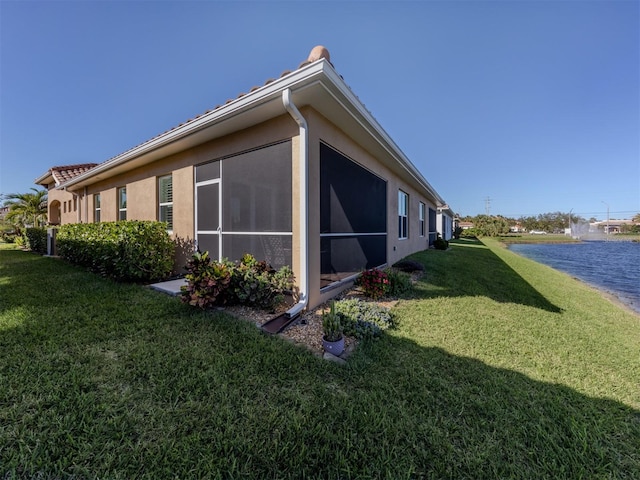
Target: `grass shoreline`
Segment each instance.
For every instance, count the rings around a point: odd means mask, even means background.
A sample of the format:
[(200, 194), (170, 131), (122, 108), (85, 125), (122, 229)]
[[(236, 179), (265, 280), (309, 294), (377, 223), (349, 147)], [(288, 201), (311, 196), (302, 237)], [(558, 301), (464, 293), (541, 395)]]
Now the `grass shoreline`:
[(640, 372), (637, 349), (640, 339), (638, 317), (615, 307), (590, 287), (562, 273), (519, 256), (494, 242), (460, 242), (445, 251), (428, 250), (412, 256), (427, 267), (412, 296), (401, 300), (394, 309), (401, 325), (378, 341), (363, 344), (341, 368), (281, 339), (263, 335), (252, 325), (219, 312), (198, 312), (163, 294), (139, 286), (116, 284), (52, 259), (0, 247), (0, 478), (475, 478), (634, 478), (640, 469), (640, 400), (637, 396)]
[[(571, 278), (592, 288), (608, 300), (618, 307), (623, 309), (639, 317), (640, 317), (640, 312), (632, 307), (628, 302), (623, 299), (614, 291), (605, 289), (599, 285), (592, 283), (585, 280), (562, 270), (554, 269), (559, 272), (565, 274)], [(510, 241), (505, 239), (510, 237), (499, 237), (498, 240), (503, 246), (517, 255), (522, 256), (509, 249), (509, 245), (513, 244), (530, 243), (535, 244), (576, 243), (580, 243), (580, 241), (572, 241), (562, 242), (561, 240), (557, 241), (545, 242), (544, 240), (538, 241)], [(620, 241), (638, 241), (634, 239), (632, 240), (617, 240)], [(539, 265), (545, 265), (539, 262), (536, 262)], [(531, 259), (530, 260), (535, 262), (536, 261)]]

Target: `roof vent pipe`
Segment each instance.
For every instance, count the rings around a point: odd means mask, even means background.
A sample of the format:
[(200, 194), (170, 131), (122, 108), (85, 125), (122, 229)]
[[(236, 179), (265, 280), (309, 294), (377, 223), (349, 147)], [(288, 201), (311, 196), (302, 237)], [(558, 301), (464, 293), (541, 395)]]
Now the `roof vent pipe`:
[(308, 303), (308, 208), (308, 127), (306, 121), (291, 99), (291, 90), (288, 88), (282, 92), (282, 99), (284, 107), (299, 126), (299, 193), (300, 197), (299, 206), (299, 214), (300, 256), (299, 260), (300, 268), (300, 282), (299, 289), (300, 293), (299, 302), (285, 313), (291, 318), (299, 315), (306, 307)]

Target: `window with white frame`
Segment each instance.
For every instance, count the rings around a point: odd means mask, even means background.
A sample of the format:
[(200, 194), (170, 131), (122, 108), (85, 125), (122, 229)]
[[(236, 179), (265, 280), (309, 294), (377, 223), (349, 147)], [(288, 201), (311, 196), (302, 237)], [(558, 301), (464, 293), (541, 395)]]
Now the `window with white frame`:
[(126, 187), (119, 187), (118, 190), (118, 220), (127, 220), (127, 204), (126, 191)]
[(426, 207), (424, 203), (420, 202), (419, 205), (419, 214), (420, 236), (424, 237), (426, 233), (425, 224), (425, 217)]
[(398, 196), (398, 239), (408, 239), (408, 211), (409, 199), (408, 194), (399, 189)]
[(158, 177), (158, 198), (159, 204), (158, 217), (159, 221), (168, 223), (168, 230), (173, 230), (173, 198), (172, 175), (165, 175), (167, 176)]
[(94, 194), (94, 222), (98, 224), (101, 220), (101, 199), (100, 194)]

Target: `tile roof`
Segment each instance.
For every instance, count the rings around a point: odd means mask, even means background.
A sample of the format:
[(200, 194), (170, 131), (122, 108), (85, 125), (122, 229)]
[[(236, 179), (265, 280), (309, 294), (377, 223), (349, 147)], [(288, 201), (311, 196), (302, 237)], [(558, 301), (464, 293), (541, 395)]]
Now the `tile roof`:
[[(274, 82), (277, 79), (271, 78), (266, 80), (262, 86), (253, 86), (247, 93), (242, 92), (235, 98), (227, 99), (223, 104), (219, 104), (214, 107), (167, 130), (127, 150), (134, 150), (134, 149), (150, 142), (197, 120), (242, 97)], [(296, 69), (297, 70), (322, 58), (326, 59), (333, 68), (333, 63), (331, 63), (329, 51), (324, 47), (319, 45), (312, 49), (307, 59), (300, 64)], [(294, 72), (295, 70), (286, 70), (281, 73), (280, 78), (282, 78)], [(107, 163), (110, 159), (109, 159), (102, 163)]]
[(78, 164), (63, 166), (56, 166), (51, 168), (50, 172), (56, 184), (60, 184), (65, 182), (85, 172), (98, 165), (99, 164), (93, 163), (86, 163), (84, 164)]

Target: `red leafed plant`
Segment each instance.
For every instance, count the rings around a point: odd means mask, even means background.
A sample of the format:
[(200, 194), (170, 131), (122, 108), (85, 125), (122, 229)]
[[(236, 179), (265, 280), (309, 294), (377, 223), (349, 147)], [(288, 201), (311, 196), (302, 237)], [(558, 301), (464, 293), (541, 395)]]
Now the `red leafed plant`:
[(363, 271), (359, 279), (359, 283), (365, 295), (371, 298), (376, 299), (384, 296), (388, 290), (389, 286), (389, 280), (388, 276), (385, 272), (375, 268)]

